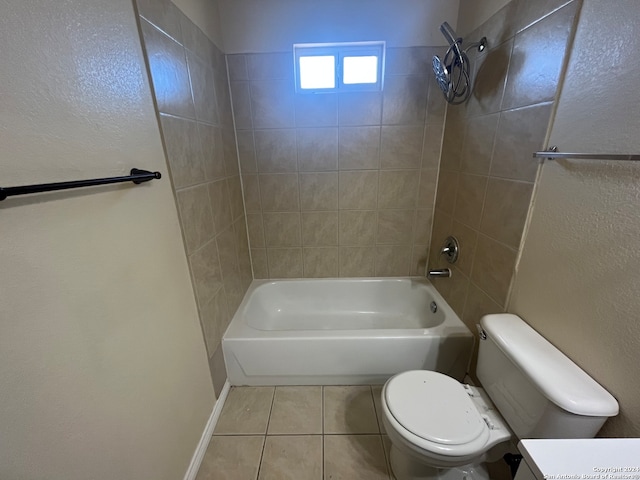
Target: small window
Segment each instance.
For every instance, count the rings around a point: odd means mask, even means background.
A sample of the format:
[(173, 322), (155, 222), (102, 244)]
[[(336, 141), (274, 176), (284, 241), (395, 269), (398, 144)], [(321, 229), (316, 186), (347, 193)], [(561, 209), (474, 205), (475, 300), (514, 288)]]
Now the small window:
[(377, 91), (382, 90), (385, 46), (384, 42), (359, 42), (355, 43), (311, 44), (294, 44), (294, 54), (296, 81), (296, 91), (302, 93), (317, 93), (362, 90)]

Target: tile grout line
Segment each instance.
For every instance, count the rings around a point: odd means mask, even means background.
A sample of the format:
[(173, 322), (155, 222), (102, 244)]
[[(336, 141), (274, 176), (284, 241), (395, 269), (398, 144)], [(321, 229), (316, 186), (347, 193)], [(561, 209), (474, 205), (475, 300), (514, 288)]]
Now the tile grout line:
[(259, 478), (262, 466), (262, 462), (264, 458), (264, 454), (266, 446), (267, 437), (269, 424), (270, 424), (271, 416), (275, 399), (275, 391), (277, 387), (274, 386), (273, 394), (269, 412), (267, 424), (263, 438), (263, 445), (257, 471), (256, 480)]
[(325, 479), (325, 450), (324, 419), (325, 414), (324, 395), (324, 386), (321, 386), (321, 423), (322, 421), (321, 430), (322, 433), (321, 438), (321, 479)]

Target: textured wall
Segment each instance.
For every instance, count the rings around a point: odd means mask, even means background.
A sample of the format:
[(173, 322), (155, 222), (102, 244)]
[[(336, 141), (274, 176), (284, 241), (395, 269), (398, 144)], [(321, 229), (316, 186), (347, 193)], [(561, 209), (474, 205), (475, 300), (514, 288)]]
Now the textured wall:
[(232, 55), (228, 59), (254, 273), (256, 278), (306, 277), (400, 276), (424, 270), (432, 218), (437, 166), (441, 143), (445, 101), (427, 71), (435, 49), (424, 47), (388, 49), (384, 91), (318, 94), (296, 94), (294, 90), (293, 57), (291, 53)]
[(437, 268), (448, 266), (438, 252), (447, 235), (454, 234), (461, 243), (461, 255), (453, 270), (452, 278), (435, 280), (434, 284), (452, 307), (472, 330), (483, 314), (504, 311), (517, 259), (539, 162), (532, 158), (532, 152), (543, 148), (567, 46), (580, 2), (554, 2), (543, 5), (513, 0), (468, 36), (469, 42), (487, 35), (489, 50), (477, 57), (471, 56), (476, 69), (474, 91), (467, 104), (448, 107), (440, 167), (430, 255), (430, 267)]
[[(640, 255), (637, 248), (640, 231), (638, 200), (640, 193), (640, 164), (603, 161), (565, 160), (544, 163), (535, 196), (535, 202), (509, 309), (523, 318), (589, 373), (619, 400), (621, 414), (605, 424), (602, 436), (640, 436), (640, 386), (637, 381), (640, 362), (640, 324), (639, 317)], [(640, 40), (631, 32), (640, 21), (640, 7), (637, 2), (629, 0), (612, 3), (599, 0), (585, 0), (550, 139), (562, 151), (639, 154), (640, 98), (637, 89), (640, 62), (637, 56)]]
[(185, 254), (131, 1), (94, 2), (77, 0), (64, 3), (43, 1), (5, 1), (0, 4), (0, 41), (2, 45), (0, 131), (2, 150), (0, 173), (3, 186), (125, 175), (133, 167), (161, 171), (163, 179), (138, 186), (116, 185), (10, 198), (0, 204), (3, 227), (0, 260), (3, 269), (0, 284), (0, 479), (182, 479), (215, 402)]
[(245, 219), (225, 60), (217, 46), (176, 7), (169, 1), (145, 1), (138, 4), (144, 44), (152, 79), (173, 186), (175, 191), (188, 258), (215, 385), (218, 392), (226, 376), (219, 366), (221, 355), (216, 355), (223, 334), (252, 279)]

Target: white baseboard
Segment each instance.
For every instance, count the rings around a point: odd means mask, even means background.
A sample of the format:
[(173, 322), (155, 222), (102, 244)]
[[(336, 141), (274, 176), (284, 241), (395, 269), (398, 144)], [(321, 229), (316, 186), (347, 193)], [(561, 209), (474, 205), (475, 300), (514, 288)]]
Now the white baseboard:
[(215, 404), (198, 445), (194, 453), (190, 464), (184, 477), (184, 480), (195, 480), (199, 469), (211, 439), (214, 430), (221, 413), (223, 407), (230, 389), (230, 382), (227, 380)]

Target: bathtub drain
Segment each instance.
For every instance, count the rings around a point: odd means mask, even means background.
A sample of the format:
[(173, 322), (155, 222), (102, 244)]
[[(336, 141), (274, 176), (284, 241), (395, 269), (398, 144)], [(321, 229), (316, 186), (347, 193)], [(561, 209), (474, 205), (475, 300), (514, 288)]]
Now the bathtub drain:
[(435, 301), (432, 301), (430, 305), (430, 310), (431, 308), (432, 313), (436, 313), (438, 309), (438, 307)]

